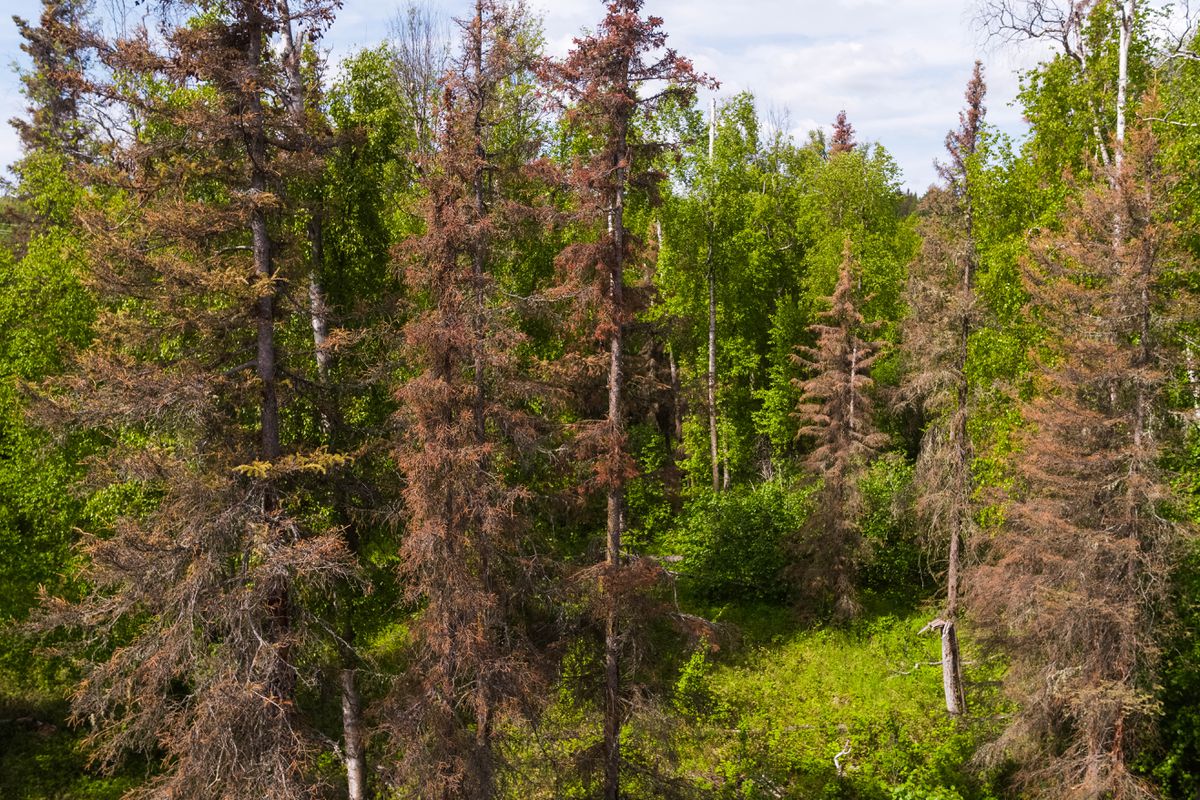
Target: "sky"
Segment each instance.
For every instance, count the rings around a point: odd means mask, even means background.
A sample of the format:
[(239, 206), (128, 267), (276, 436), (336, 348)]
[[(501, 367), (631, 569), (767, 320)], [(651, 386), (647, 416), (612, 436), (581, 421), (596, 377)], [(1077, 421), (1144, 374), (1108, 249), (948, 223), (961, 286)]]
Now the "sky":
[[(935, 180), (934, 159), (941, 157), (945, 132), (956, 125), (965, 86), (975, 59), (983, 59), (988, 87), (988, 120), (1005, 132), (1018, 136), (1026, 129), (1013, 102), (1018, 86), (1018, 70), (1034, 65), (1040, 52), (1032, 47), (998, 48), (988, 45), (971, 21), (972, 0), (646, 0), (644, 12), (663, 17), (670, 45), (694, 61), (698, 69), (721, 81), (718, 99), (747, 89), (756, 95), (761, 113), (786, 114), (793, 134), (801, 140), (818, 125), (828, 129), (839, 110), (844, 109), (860, 140), (882, 143), (901, 166), (904, 186), (920, 194)], [(380, 42), (403, 1), (345, 0), (337, 20), (324, 41), (334, 63), (356, 49)], [(0, 121), (22, 114), (24, 105), (14, 67), (26, 63), (11, 14), (36, 20), (41, 5), (35, 0), (4, 0), (5, 15), (0, 20)], [(602, 0), (527, 0), (543, 17), (548, 49), (554, 55), (563, 55), (582, 28), (596, 25), (603, 12)], [(19, 156), (18, 139), (10, 125), (0, 128), (0, 164), (8, 165)], [(448, 17), (466, 13), (468, 0), (428, 0)]]

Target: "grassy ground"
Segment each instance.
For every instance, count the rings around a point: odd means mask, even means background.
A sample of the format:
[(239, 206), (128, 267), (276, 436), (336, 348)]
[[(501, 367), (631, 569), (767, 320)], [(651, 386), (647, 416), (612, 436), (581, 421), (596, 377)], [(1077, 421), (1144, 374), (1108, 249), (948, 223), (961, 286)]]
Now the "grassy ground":
[(947, 800), (991, 797), (986, 783), (967, 762), (995, 712), (989, 670), (974, 662), (968, 668), (973, 718), (965, 723), (948, 718), (943, 707), (938, 638), (919, 632), (931, 615), (916, 609), (898, 614), (876, 612), (847, 627), (800, 626), (788, 610), (763, 606), (738, 608), (712, 614), (733, 624), (743, 637), (729, 652), (692, 657), (677, 686), (676, 706), (693, 722), (685, 768), (700, 782), (710, 784), (719, 796), (738, 798), (801, 798), (844, 797)]

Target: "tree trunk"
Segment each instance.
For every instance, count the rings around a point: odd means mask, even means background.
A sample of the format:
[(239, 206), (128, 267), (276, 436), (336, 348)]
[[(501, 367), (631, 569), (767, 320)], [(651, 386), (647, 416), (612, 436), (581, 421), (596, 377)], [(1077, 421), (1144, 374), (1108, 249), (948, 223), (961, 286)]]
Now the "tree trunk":
[[(613, 166), (617, 177), (609, 214), (609, 226), (614, 254), (609, 276), (611, 326), (608, 413), (613, 461), (617, 465), (624, 461), (623, 415), (624, 351), (624, 304), (623, 281), (625, 234), (623, 211), (627, 129), (623, 121), (615, 133), (616, 149)], [(606, 800), (619, 800), (621, 710), (620, 705), (620, 638), (617, 613), (617, 597), (611, 593), (607, 605), (605, 631), (605, 677), (603, 733)], [(611, 475), (607, 496), (606, 562), (611, 575), (620, 567), (624, 514), (624, 476), (621, 465)]]
[(708, 295), (708, 343), (707, 394), (708, 420), (710, 439), (710, 452), (712, 476), (712, 486), (714, 493), (721, 490), (721, 466), (718, 437), (716, 395), (716, 318), (715, 277), (712, 265), (712, 245), (710, 239), (709, 248), (709, 267), (707, 273)]
[[(255, 305), (256, 329), (256, 372), (261, 384), (260, 414), (261, 418), (260, 459), (272, 462), (281, 455), (275, 340), (274, 335), (275, 299), (273, 254), (265, 212), (260, 203), (267, 190), (267, 177), (263, 166), (267, 161), (266, 135), (262, 100), (258, 86), (254, 85), (244, 96), (246, 121), (243, 133), (246, 151), (251, 167), (249, 193), (252, 204), (250, 219), (253, 267), (256, 277), (266, 285)], [(267, 593), (265, 626), (269, 640), (275, 647), (277, 660), (267, 681), (268, 691), (285, 705), (294, 693), (294, 673), (290, 666), (290, 605), (289, 588), (284, 578), (276, 581)], [(258, 8), (247, 6), (249, 32), (246, 56), (249, 69), (257, 76), (262, 64), (263, 18)], [(279, 504), (273, 488), (268, 482), (263, 495), (263, 510), (269, 524)]]
[(963, 714), (966, 710), (959, 643), (957, 638), (956, 621), (958, 601), (958, 588), (961, 556), (960, 552), (961, 536), (958, 527), (951, 534), (947, 580), (948, 593), (945, 622), (941, 629), (943, 685), (947, 713), (956, 716)]
[(715, 147), (715, 97), (710, 104), (710, 115), (708, 153), (708, 162), (710, 167), (708, 209), (708, 235), (706, 265), (706, 273), (708, 297), (707, 399), (710, 440), (710, 451), (713, 491), (718, 492), (722, 488), (717, 416), (716, 390), (716, 281), (714, 259), (714, 224), (711, 192), (713, 177), (711, 173)]
[[(329, 377), (332, 358), (327, 346), (328, 332), (328, 310), (320, 277), (323, 265), (323, 227), (320, 218), (314, 214), (307, 225), (311, 251), (311, 265), (309, 279), (309, 296), (311, 323), (315, 356), (319, 379), (322, 384), (327, 384)], [(328, 420), (323, 421), (328, 429)]]
[(361, 704), (356, 684), (356, 669), (348, 665), (350, 656), (345, 656), (340, 674), (344, 746), (349, 800), (367, 800), (366, 766)]
[[(673, 425), (674, 438), (677, 444), (681, 445), (683, 441), (683, 423), (684, 413), (682, 391), (678, 364), (674, 355), (673, 348), (668, 348), (668, 355), (672, 397)], [(1200, 393), (1197, 393), (1197, 408), (1200, 409)]]
[[(357, 676), (352, 648), (346, 647), (341, 654), (340, 684), (343, 726), (344, 756), (349, 800), (366, 800), (368, 790), (361, 702), (356, 684)], [(321, 282), (323, 267), (323, 226), (319, 209), (311, 209), (307, 230), (310, 247), (310, 264), (308, 294), (314, 353), (319, 383), (327, 385), (330, 374), (332, 355), (328, 349), (328, 308)], [(302, 131), (305, 121), (305, 90), (300, 65), (300, 51), (296, 48), (289, 6), (285, 0), (282, 7), (286, 20), (282, 27), (283, 61), (287, 74), (289, 90), (288, 107), (295, 123)], [(329, 416), (322, 410), (321, 422), (327, 436), (331, 429)], [(353, 630), (347, 632), (346, 641), (352, 641)]]
[(1128, 59), (1135, 9), (1135, 0), (1123, 0), (1120, 7), (1117, 99), (1115, 137), (1115, 163), (1118, 168), (1122, 165), (1124, 156), (1124, 144), (1126, 124), (1125, 111), (1128, 87)]

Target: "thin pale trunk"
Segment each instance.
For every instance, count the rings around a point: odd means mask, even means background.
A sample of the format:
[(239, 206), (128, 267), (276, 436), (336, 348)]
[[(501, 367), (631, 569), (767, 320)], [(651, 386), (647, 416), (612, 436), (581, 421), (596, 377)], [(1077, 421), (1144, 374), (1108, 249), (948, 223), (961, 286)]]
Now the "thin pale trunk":
[[(342, 666), (339, 676), (342, 712), (345, 766), (347, 778), (347, 795), (349, 800), (366, 800), (368, 795), (365, 752), (361, 702), (356, 683), (357, 677), (352, 647), (346, 646), (341, 655)], [(324, 262), (323, 226), (319, 211), (313, 209), (307, 228), (310, 247), (310, 261), (308, 295), (314, 357), (320, 384), (327, 385), (330, 377), (332, 355), (328, 348), (328, 308), (321, 280)], [(305, 124), (305, 91), (300, 66), (300, 53), (295, 44), (289, 7), (285, 0), (282, 7), (286, 20), (282, 27), (283, 59), (289, 86), (288, 108), (297, 127), (303, 131)], [(332, 428), (328, 415), (321, 411), (321, 424), (328, 436)], [(347, 631), (346, 641), (352, 641), (354, 631)]]
[[(328, 349), (328, 309), (320, 279), (323, 262), (323, 227), (320, 219), (314, 216), (309, 222), (308, 229), (311, 252), (311, 265), (308, 290), (315, 359), (320, 383), (324, 385), (328, 383), (330, 372), (332, 356)], [(323, 424), (328, 428), (328, 422), (322, 412)]]
[(966, 711), (960, 650), (957, 635), (956, 619), (958, 607), (958, 588), (961, 563), (961, 522), (956, 522), (955, 528), (952, 530), (949, 551), (947, 579), (947, 600), (944, 624), (941, 629), (943, 685), (946, 709), (949, 714), (957, 717)]
[(710, 438), (710, 451), (713, 492), (719, 491), (721, 487), (721, 466), (720, 462), (716, 397), (716, 316), (715, 277), (711, 262), (712, 258), (712, 249), (710, 240), (709, 251), (709, 268), (707, 272), (708, 296), (707, 404), (708, 410), (708, 422)]
[(707, 379), (707, 396), (712, 486), (714, 493), (722, 489), (718, 428), (716, 394), (716, 280), (714, 258), (714, 226), (712, 202), (711, 171), (715, 146), (715, 97), (710, 108), (708, 156), (710, 171), (709, 182), (708, 235), (706, 265), (706, 273), (708, 300)]
[(349, 800), (366, 800), (366, 766), (361, 703), (356, 684), (357, 669), (344, 665), (340, 672), (342, 701), (343, 731)]
[(1115, 136), (1115, 163), (1118, 168), (1122, 165), (1124, 157), (1124, 144), (1126, 124), (1125, 108), (1127, 100), (1128, 82), (1128, 60), (1135, 9), (1135, 0), (1124, 0), (1121, 6), (1119, 22), (1119, 41), (1117, 98)]
[[(311, 254), (309, 281), (309, 302), (315, 357), (321, 382), (325, 383), (329, 375), (331, 356), (327, 349), (328, 329), (328, 310), (320, 277), (323, 266), (323, 227), (319, 214), (313, 212), (307, 228)], [(305, 126), (305, 91), (300, 65), (300, 53), (295, 44), (288, 4), (284, 1), (283, 10), (287, 19), (281, 30), (283, 49), (283, 61), (289, 88), (287, 106), (295, 125), (302, 130)]]
[[(617, 177), (609, 214), (609, 225), (614, 253), (609, 277), (611, 326), (608, 412), (613, 461), (624, 462), (623, 388), (624, 382), (624, 304), (623, 281), (625, 234), (623, 212), (627, 127), (621, 123), (614, 138), (618, 145), (613, 164)], [(620, 733), (622, 716), (620, 705), (620, 633), (618, 623), (617, 597), (609, 597), (605, 626), (605, 680), (603, 734), (605, 783), (604, 792), (606, 800), (618, 800), (620, 793)], [(620, 566), (624, 516), (624, 476), (618, 468), (610, 479), (607, 497), (606, 563), (612, 573)]]
[[(683, 419), (684, 415), (682, 406), (683, 400), (678, 364), (674, 355), (673, 348), (668, 347), (668, 354), (671, 392), (672, 396), (672, 411), (673, 417), (672, 422), (674, 438), (677, 444), (683, 444)], [(1200, 394), (1197, 394), (1196, 408), (1200, 410)]]

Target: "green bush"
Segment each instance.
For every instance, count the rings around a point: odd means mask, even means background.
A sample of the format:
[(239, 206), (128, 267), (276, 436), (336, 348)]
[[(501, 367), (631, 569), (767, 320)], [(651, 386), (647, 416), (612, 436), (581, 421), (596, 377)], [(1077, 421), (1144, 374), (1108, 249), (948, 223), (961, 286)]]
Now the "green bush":
[(780, 600), (788, 594), (788, 584), (780, 576), (789, 561), (788, 545), (808, 513), (810, 492), (786, 488), (781, 481), (771, 481), (749, 488), (739, 488), (720, 493), (705, 492), (687, 504), (681, 523), (667, 535), (664, 547), (669, 554), (681, 556), (679, 567), (685, 587), (708, 600)]

